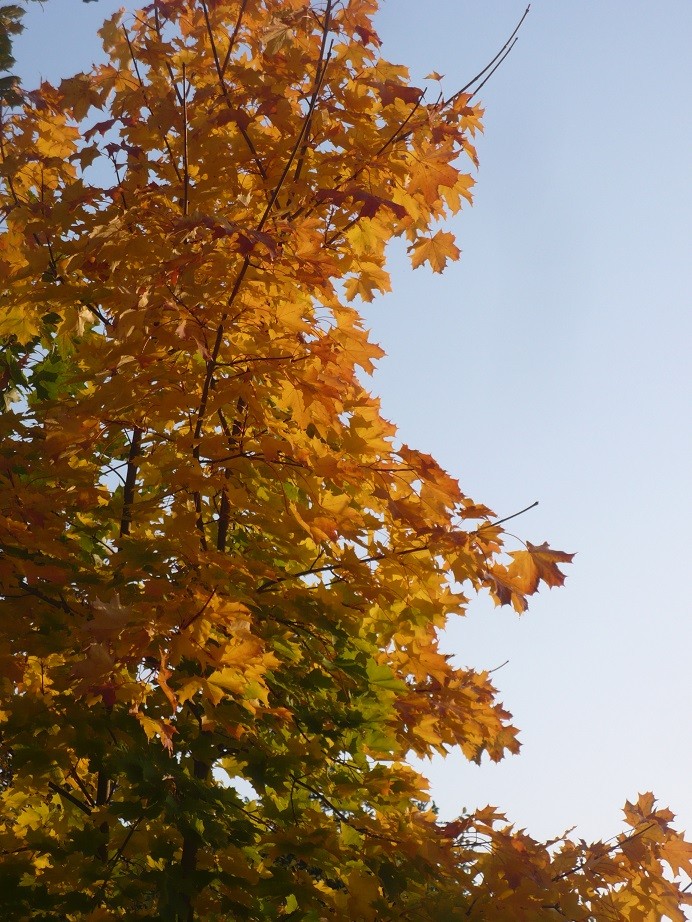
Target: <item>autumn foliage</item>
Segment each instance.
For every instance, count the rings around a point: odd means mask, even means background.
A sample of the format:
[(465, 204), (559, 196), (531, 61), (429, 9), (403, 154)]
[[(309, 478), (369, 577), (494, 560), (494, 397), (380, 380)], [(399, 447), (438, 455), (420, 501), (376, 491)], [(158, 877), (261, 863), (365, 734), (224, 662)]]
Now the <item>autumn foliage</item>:
[(409, 86), (406, 69), (383, 60), (372, 20), (377, 0), (160, 0), (122, 23), (116, 15), (101, 32), (109, 63), (22, 96), (22, 106), (2, 111), (0, 130), (0, 378), (6, 407), (0, 422), (0, 801), (0, 908), (7, 919), (324, 920), (682, 920), (692, 850), (649, 794), (625, 807), (627, 830), (608, 843), (536, 842), (492, 807), (448, 823), (438, 822), (424, 780), (405, 760), (460, 748), (470, 761), (517, 752), (516, 732), (486, 673), (456, 667), (438, 649), (438, 632), (480, 590), (521, 612), (540, 583), (559, 586), (571, 555), (532, 545), (503, 551), (503, 528), (428, 456), (399, 443), (363, 382), (382, 352), (368, 338), (356, 306), (389, 289), (385, 246), (402, 237), (413, 264), (440, 271), (460, 253), (441, 221), (470, 200), (473, 140), (481, 115), (468, 90), (445, 97)]

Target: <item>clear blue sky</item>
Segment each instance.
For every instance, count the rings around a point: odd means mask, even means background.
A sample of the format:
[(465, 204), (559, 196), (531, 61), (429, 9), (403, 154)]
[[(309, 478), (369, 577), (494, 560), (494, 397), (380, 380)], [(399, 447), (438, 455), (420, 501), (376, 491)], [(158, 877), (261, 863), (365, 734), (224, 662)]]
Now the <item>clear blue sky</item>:
[[(517, 536), (578, 553), (564, 589), (544, 593), (521, 619), (480, 599), (447, 632), (446, 646), (462, 664), (499, 669), (494, 678), (522, 733), (523, 753), (498, 765), (471, 766), (455, 755), (425, 767), (444, 817), (491, 802), (535, 836), (545, 838), (576, 824), (583, 838), (608, 836), (621, 829), (620, 806), (640, 791), (653, 790), (692, 833), (692, 741), (690, 737), (692, 615), (687, 583), (692, 573), (692, 370), (692, 105), (692, 4), (687, 0), (654, 4), (640, 0), (535, 0), (515, 50), (480, 94), (487, 111), (475, 205), (455, 222), (463, 259), (439, 278), (422, 269), (411, 274), (400, 254), (394, 254), (393, 293), (367, 308), (367, 320), (387, 353), (372, 384), (405, 442), (435, 455), (473, 497), (506, 516), (539, 498), (540, 506), (511, 524)], [(475, 74), (499, 49), (524, 10), (525, 0), (384, 0), (378, 23), (386, 57), (410, 65), (415, 79), (437, 69), (449, 92)], [(25, 34), (16, 46), (19, 69), (31, 85), (40, 73), (51, 80), (86, 67), (100, 52), (95, 28), (121, 3), (49, 0), (42, 9), (33, 3)]]

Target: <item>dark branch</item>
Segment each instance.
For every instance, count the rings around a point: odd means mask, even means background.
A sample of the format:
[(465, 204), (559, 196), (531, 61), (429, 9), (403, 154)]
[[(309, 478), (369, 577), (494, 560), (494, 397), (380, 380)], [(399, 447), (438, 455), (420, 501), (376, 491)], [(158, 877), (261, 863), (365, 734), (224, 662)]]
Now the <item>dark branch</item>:
[(526, 18), (530, 10), (530, 3), (525, 10), (522, 16), (514, 30), (500, 50), (490, 62), (475, 76), (464, 86), (441, 105), (445, 108), (452, 104), (457, 98), (468, 91), (485, 75), (487, 75), (480, 85), (473, 90), (473, 95), (476, 94), (506, 57), (511, 50), (515, 42), (516, 37)]
[(91, 816), (91, 808), (77, 798), (68, 790), (57, 784), (52, 781), (48, 781), (48, 787), (55, 792), (69, 801), (88, 816)]

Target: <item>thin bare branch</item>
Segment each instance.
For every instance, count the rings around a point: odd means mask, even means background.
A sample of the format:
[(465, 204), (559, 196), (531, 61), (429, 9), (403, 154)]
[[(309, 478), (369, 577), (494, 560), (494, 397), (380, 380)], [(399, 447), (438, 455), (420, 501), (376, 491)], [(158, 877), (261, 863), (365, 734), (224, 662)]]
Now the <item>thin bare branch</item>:
[(445, 108), (452, 104), (457, 98), (470, 90), (484, 75), (488, 75), (484, 81), (474, 90), (472, 95), (475, 95), (481, 87), (502, 62), (513, 46), (517, 35), (530, 11), (530, 3), (526, 8), (517, 25), (503, 46), (490, 62), (464, 86), (455, 93), (449, 99), (442, 103), (442, 108)]
[(257, 227), (257, 231), (261, 231), (270, 214), (296, 158), (298, 152), (301, 148), (315, 110), (326, 71), (326, 67), (331, 53), (331, 44), (325, 58), (324, 54), (325, 38), (331, 22), (330, 15), (333, 5), (332, 0), (328, 1), (319, 57), (316, 67), (315, 78), (308, 109), (304, 117), (300, 131), (284, 169), (266, 207), (265, 211)]
[(515, 518), (534, 508), (539, 505), (539, 501), (534, 501), (534, 502), (521, 510), (515, 513), (494, 521), (485, 523), (479, 527), (476, 531), (480, 531), (486, 528), (496, 526)]
[(100, 899), (105, 891), (107, 885), (118, 862), (122, 858), (126, 848), (138, 827), (145, 818), (141, 815), (129, 828), (122, 843), (114, 854), (108, 861), (108, 870), (94, 900), (94, 905), (98, 905)]
[(350, 826), (364, 836), (391, 843), (398, 844), (396, 839), (376, 833), (369, 829), (355, 822), (341, 810), (324, 794), (301, 779), (292, 776), (292, 782), (310, 792), (328, 808), (343, 823)]
[(202, 616), (204, 612), (216, 594), (217, 589), (213, 589), (211, 593), (200, 609), (186, 621), (185, 621), (180, 625), (179, 630), (182, 631), (190, 627), (198, 618)]
[(234, 30), (230, 37), (228, 47), (221, 69), (221, 76), (223, 78), (230, 61), (234, 46), (237, 39), (248, 0), (242, 0), (239, 10)]
[(511, 43), (505, 52), (496, 64), (489, 72), (485, 78), (475, 89), (471, 97), (476, 96), (504, 61), (514, 47), (518, 40), (516, 37)]

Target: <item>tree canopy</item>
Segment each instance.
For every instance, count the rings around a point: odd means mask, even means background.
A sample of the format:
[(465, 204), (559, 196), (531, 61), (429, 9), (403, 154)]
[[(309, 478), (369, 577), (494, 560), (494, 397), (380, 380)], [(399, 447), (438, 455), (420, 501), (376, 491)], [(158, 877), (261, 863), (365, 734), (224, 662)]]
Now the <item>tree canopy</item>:
[(385, 250), (393, 238), (403, 239), (413, 266), (440, 271), (460, 253), (443, 221), (471, 200), (474, 139), (482, 117), (471, 86), (444, 98), (410, 85), (406, 68), (385, 61), (373, 23), (377, 0), (157, 0), (125, 23), (113, 16), (100, 31), (109, 62), (60, 83), (21, 92), (21, 105), (0, 113), (0, 382), (6, 407), (0, 421), (0, 688), (0, 906), (11, 919), (360, 920), (518, 919), (682, 920), (692, 849), (649, 793), (625, 807), (626, 830), (609, 842), (589, 844), (566, 836), (540, 844), (492, 807), (440, 823), (424, 779), (406, 760), (459, 748), (476, 763), (518, 751), (517, 732), (487, 673), (457, 666), (437, 648), (441, 629), (480, 590), (521, 613), (540, 584), (559, 586), (572, 555), (506, 537), (490, 509), (471, 500), (431, 457), (401, 443), (365, 383), (382, 351), (369, 339), (356, 305), (390, 289)]

